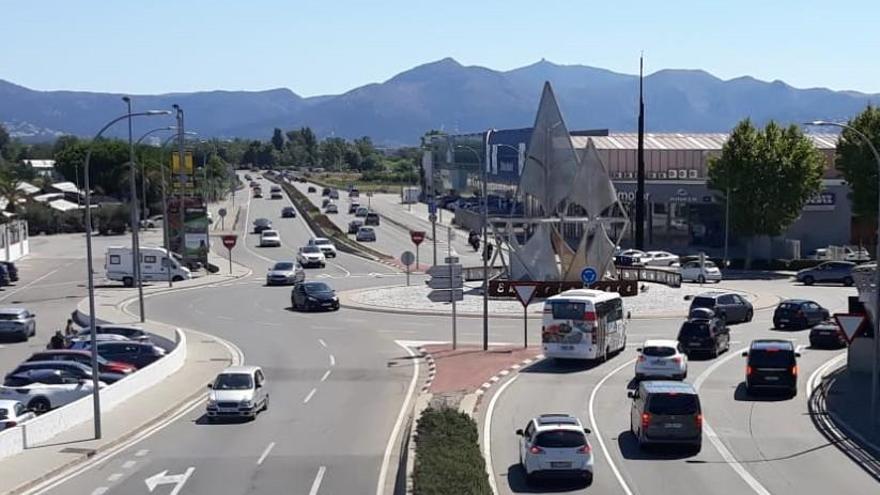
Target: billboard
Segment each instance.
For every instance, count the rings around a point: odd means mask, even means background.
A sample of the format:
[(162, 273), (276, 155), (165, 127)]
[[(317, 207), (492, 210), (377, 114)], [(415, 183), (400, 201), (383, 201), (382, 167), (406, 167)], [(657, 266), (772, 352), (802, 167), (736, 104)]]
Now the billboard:
[(209, 244), (208, 233), (210, 223), (207, 216), (207, 208), (202, 198), (192, 197), (184, 198), (184, 206), (183, 216), (181, 216), (181, 206), (179, 197), (173, 197), (169, 199), (168, 211), (169, 237), (172, 251), (181, 255), (186, 262), (197, 261), (206, 266), (207, 262)]

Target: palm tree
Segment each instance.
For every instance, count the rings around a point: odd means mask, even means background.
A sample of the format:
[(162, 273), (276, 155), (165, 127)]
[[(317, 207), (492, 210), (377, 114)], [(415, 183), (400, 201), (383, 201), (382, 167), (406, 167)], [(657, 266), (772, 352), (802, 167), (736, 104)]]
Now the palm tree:
[(12, 213), (16, 213), (18, 209), (20, 199), (26, 197), (23, 191), (19, 189), (21, 181), (8, 172), (2, 171), (0, 174), (0, 198), (5, 199), (7, 203), (4, 210)]

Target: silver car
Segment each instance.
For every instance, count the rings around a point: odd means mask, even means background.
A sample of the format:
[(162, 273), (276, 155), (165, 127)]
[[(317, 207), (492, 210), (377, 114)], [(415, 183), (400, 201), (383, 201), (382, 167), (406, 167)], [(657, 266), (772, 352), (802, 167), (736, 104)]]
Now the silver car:
[(0, 431), (20, 425), (24, 422), (36, 417), (35, 413), (28, 410), (24, 404), (16, 400), (0, 400)]
[(225, 369), (218, 375), (213, 383), (207, 386), (210, 390), (207, 403), (206, 411), (208, 422), (221, 417), (255, 419), (257, 414), (261, 411), (267, 410), (269, 405), (269, 394), (267, 390), (265, 376), (261, 368), (257, 366), (233, 366)]
[(0, 336), (7, 337), (15, 337), (22, 341), (27, 341), (30, 337), (35, 336), (36, 331), (35, 314), (24, 308), (0, 308)]
[(795, 278), (798, 282), (802, 282), (805, 285), (812, 285), (815, 283), (840, 283), (846, 286), (852, 286), (854, 282), (852, 275), (853, 268), (857, 267), (855, 263), (847, 261), (830, 261), (819, 264), (815, 267), (798, 271)]
[(356, 237), (357, 242), (376, 242), (376, 234), (373, 228), (369, 227), (361, 226), (357, 232)]
[(299, 283), (305, 279), (305, 275), (302, 267), (295, 262), (289, 261), (282, 261), (274, 264), (269, 270), (266, 277), (266, 285), (287, 285)]

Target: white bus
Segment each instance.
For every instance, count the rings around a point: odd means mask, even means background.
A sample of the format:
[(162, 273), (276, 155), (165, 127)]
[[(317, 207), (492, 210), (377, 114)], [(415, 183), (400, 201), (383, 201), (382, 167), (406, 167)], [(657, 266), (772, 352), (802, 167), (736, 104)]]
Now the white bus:
[(626, 342), (626, 322), (624, 318), (622, 297), (617, 293), (585, 289), (575, 289), (566, 291), (545, 300), (543, 311), (542, 343), (545, 356), (549, 358), (568, 359), (605, 359), (625, 348)]

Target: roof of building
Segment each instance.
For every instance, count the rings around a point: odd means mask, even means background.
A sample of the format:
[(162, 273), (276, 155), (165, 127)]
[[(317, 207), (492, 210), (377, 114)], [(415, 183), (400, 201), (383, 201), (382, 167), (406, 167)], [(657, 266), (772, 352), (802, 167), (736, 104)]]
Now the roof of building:
[[(646, 150), (695, 150), (716, 151), (721, 150), (728, 137), (729, 133), (645, 133), (644, 146)], [(638, 133), (612, 133), (607, 136), (572, 136), (572, 141), (575, 148), (582, 148), (586, 147), (588, 140), (592, 139), (597, 149), (611, 149), (632, 150), (638, 148)], [(838, 138), (838, 134), (826, 133), (808, 133), (807, 135), (819, 149), (834, 149)]]
[(63, 211), (69, 211), (78, 209), (81, 207), (77, 203), (71, 202), (64, 199), (55, 199), (57, 200), (50, 201), (49, 204), (50, 207), (56, 210)]
[(64, 192), (79, 193), (79, 188), (72, 182), (66, 181), (68, 182), (62, 182), (52, 183), (51, 187), (60, 191)]
[(17, 185), (16, 189), (21, 191), (28, 195), (32, 195), (37, 193), (42, 190), (38, 187), (33, 185), (27, 182), (22, 182)]
[(56, 192), (58, 193), (48, 193), (35, 196), (32, 199), (38, 202), (50, 202), (54, 200), (64, 199), (64, 193)]
[(55, 165), (56, 161), (54, 160), (30, 159), (24, 159), (23, 163), (33, 168), (42, 169), (53, 169)]

